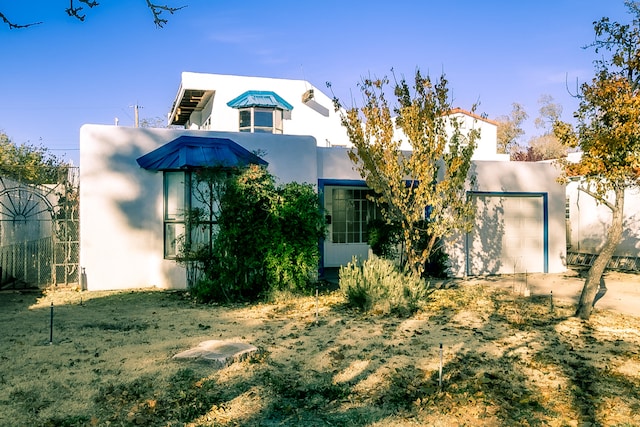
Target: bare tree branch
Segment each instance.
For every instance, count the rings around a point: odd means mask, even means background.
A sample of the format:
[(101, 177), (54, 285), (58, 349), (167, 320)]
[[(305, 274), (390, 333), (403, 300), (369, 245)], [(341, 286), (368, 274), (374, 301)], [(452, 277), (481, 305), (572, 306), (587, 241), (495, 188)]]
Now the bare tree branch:
[[(80, 6), (75, 8), (74, 7), (73, 0), (70, 0), (70, 7), (64, 10), (70, 17), (74, 17), (83, 22), (86, 16), (87, 15), (80, 15), (79, 12), (84, 8)], [(78, 0), (82, 3), (86, 4), (90, 8), (100, 5), (97, 1), (89, 0)]]
[(174, 8), (176, 7), (170, 7), (166, 5), (158, 5), (153, 3), (149, 0), (146, 0), (147, 5), (152, 12), (154, 17), (154, 22), (157, 28), (162, 28), (168, 22), (167, 19), (162, 18), (161, 16), (164, 11), (169, 12), (172, 16), (176, 12), (186, 7), (186, 5), (180, 7)]
[[(172, 15), (176, 12), (186, 7), (186, 5), (178, 7), (173, 7), (163, 4), (155, 4), (150, 0), (146, 0), (147, 6), (152, 12), (155, 24), (157, 28), (163, 28), (169, 21), (161, 15), (166, 12)], [(64, 10), (68, 16), (78, 19), (80, 21), (84, 22), (86, 15), (81, 13), (85, 6), (74, 6), (74, 0), (69, 0), (69, 7)], [(0, 11), (0, 20), (4, 23), (11, 29), (20, 29), (42, 24), (42, 21), (25, 24), (17, 24), (12, 21), (4, 14)], [(95, 0), (76, 0), (79, 2), (91, 8), (99, 6), (99, 2)]]
[(22, 25), (16, 24), (11, 21), (1, 12), (0, 13), (0, 17), (4, 23), (6, 23), (10, 29), (14, 29), (25, 28), (37, 25), (42, 24), (42, 22), (36, 22)]
[(593, 191), (592, 191), (590, 186), (588, 184), (586, 187), (583, 185), (578, 186), (578, 191), (581, 191), (587, 194), (592, 197), (599, 203), (600, 203), (605, 206), (613, 212), (615, 208), (615, 205), (607, 200), (604, 196), (600, 195)]

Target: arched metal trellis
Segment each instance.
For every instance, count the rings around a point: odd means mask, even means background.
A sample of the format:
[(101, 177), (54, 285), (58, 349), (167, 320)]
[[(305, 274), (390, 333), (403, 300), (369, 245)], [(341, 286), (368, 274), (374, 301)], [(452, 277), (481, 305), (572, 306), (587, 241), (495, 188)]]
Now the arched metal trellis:
[(13, 287), (58, 285), (78, 283), (79, 244), (78, 239), (79, 220), (78, 213), (77, 186), (75, 182), (76, 171), (71, 171), (65, 179), (58, 184), (40, 185), (25, 184), (0, 176), (0, 288)]

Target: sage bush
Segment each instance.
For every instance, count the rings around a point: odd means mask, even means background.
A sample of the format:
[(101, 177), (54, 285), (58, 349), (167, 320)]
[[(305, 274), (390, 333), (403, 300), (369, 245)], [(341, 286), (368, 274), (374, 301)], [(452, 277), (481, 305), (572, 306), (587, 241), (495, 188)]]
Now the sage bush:
[(415, 313), (428, 296), (429, 287), (427, 282), (416, 274), (402, 271), (391, 261), (374, 255), (361, 263), (355, 258), (345, 266), (340, 267), (339, 276), (339, 288), (344, 295), (348, 306), (364, 311), (370, 311), (383, 314), (409, 315)]

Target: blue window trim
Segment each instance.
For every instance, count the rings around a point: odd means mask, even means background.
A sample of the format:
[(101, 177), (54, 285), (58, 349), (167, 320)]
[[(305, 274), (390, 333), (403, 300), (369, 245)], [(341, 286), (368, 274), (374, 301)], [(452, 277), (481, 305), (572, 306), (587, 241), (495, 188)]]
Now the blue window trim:
[(271, 108), (275, 108), (287, 111), (291, 111), (294, 107), (275, 92), (269, 91), (250, 90), (245, 92), (228, 102), (227, 101), (227, 106), (238, 109), (243, 108), (256, 107)]
[[(548, 193), (544, 192), (507, 192), (485, 191), (467, 191), (467, 197), (469, 198), (475, 196), (508, 197), (542, 197), (543, 205), (543, 273), (549, 273), (549, 224), (548, 201)], [(466, 274), (469, 275), (469, 239), (470, 233), (467, 233), (465, 239), (465, 265)]]

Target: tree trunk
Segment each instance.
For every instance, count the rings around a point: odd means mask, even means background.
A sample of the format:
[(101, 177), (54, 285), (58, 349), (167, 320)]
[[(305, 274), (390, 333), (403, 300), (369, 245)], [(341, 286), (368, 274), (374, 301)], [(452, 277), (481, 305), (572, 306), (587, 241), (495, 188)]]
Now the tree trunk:
[(596, 296), (605, 270), (615, 251), (621, 239), (623, 231), (624, 190), (625, 188), (616, 188), (614, 192), (615, 194), (615, 203), (612, 208), (612, 220), (611, 225), (608, 231), (604, 247), (596, 258), (588, 272), (582, 291), (575, 315), (581, 319), (588, 320), (591, 314)]

